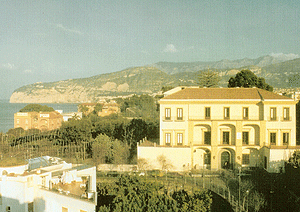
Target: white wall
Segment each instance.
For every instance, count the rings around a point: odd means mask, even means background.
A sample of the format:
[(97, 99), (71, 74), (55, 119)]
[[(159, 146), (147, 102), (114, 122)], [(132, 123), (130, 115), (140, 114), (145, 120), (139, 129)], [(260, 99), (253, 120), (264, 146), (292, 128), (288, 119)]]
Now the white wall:
[(146, 147), (138, 146), (137, 155), (138, 159), (142, 158), (146, 159), (151, 169), (161, 169), (161, 167), (157, 159), (159, 155), (164, 155), (166, 158), (169, 164), (170, 164), (174, 167), (169, 171), (184, 171), (188, 169), (191, 169), (191, 148), (177, 147)]
[(7, 173), (23, 174), (25, 170), (29, 169), (28, 168), (28, 165), (22, 165), (22, 166), (6, 167), (0, 167), (0, 176), (2, 176), (4, 170), (8, 172)]

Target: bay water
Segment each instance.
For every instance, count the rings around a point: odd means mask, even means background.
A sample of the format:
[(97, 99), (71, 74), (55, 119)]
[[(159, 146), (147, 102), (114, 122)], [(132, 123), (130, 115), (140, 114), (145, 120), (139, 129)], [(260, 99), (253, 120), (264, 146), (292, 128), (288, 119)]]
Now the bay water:
[[(21, 109), (27, 105), (27, 103), (9, 103), (9, 100), (4, 99), (0, 100), (0, 132), (6, 133), (8, 130), (14, 127), (14, 113), (17, 113)], [(55, 110), (62, 110), (64, 114), (65, 113), (72, 112), (77, 112), (77, 108), (78, 104), (72, 104), (68, 103), (64, 104), (51, 104), (47, 103), (45, 104), (40, 104), (42, 105), (46, 105), (53, 108)]]

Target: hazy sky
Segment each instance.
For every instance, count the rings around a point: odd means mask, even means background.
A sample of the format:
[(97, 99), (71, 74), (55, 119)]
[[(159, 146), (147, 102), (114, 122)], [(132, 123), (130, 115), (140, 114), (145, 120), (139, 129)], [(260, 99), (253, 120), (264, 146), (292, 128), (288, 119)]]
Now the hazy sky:
[(122, 0), (118, 1), (110, 0), (38, 0), (34, 1), (20, 0), (0, 0), (0, 70), (2, 74), (0, 81), (1, 90), (0, 98), (9, 98), (13, 90), (24, 85), (40, 81), (45, 82), (92, 76), (98, 74), (119, 71), (128, 67), (145, 65), (162, 61), (178, 62), (195, 61), (213, 61), (227, 59), (255, 58), (265, 55), (277, 53), (293, 54), (300, 55), (300, 5), (299, 0), (166, 0)]

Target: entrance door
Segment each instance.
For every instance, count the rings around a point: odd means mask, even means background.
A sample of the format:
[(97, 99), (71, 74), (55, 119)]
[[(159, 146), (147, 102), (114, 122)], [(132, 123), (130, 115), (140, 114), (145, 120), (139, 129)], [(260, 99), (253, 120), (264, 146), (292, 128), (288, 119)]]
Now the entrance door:
[(226, 151), (222, 153), (221, 156), (221, 167), (224, 169), (229, 169), (230, 167), (230, 153)]

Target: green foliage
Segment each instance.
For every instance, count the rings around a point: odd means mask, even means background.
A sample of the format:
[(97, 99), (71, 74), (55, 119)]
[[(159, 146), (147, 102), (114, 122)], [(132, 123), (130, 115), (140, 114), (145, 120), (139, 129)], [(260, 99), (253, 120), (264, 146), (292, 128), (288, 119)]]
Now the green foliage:
[(7, 135), (15, 137), (19, 137), (23, 135), (25, 131), (23, 128), (19, 127), (17, 128), (12, 128), (8, 130)]
[(161, 89), (161, 90), (163, 93), (170, 90), (174, 88), (173, 86), (163, 86)]
[(83, 119), (79, 120), (71, 119), (71, 120), (67, 122), (63, 122), (61, 128), (59, 129), (60, 133), (60, 142), (64, 145), (71, 143), (75, 144), (79, 144), (83, 142), (89, 142), (91, 139), (91, 133), (92, 127), (91, 123), (89, 119)]
[(172, 194), (172, 198), (177, 201), (177, 208), (180, 208), (180, 211), (185, 212), (193, 212), (193, 211), (197, 212), (201, 212), (210, 211), (210, 207), (212, 203), (212, 199), (210, 194), (207, 191), (203, 190), (199, 191), (195, 191), (192, 195), (190, 195), (184, 190), (179, 190), (181, 191), (176, 191)]
[(114, 140), (106, 135), (101, 134), (96, 137), (92, 143), (92, 156), (95, 163), (96, 164), (107, 163), (112, 164), (110, 163), (117, 164), (125, 164), (128, 162), (127, 160), (129, 156), (129, 149), (127, 145), (120, 141), (116, 139)]
[(248, 198), (249, 204), (254, 211), (256, 212), (260, 211), (260, 209), (265, 207), (266, 205), (266, 200), (263, 194), (258, 192), (258, 191), (254, 190), (256, 191), (254, 191), (250, 193)]
[(198, 76), (198, 83), (199, 87), (217, 87), (221, 79), (221, 78), (217, 72), (209, 70), (200, 71), (200, 72)]
[(89, 109), (86, 105), (80, 104), (78, 107), (78, 111), (83, 113), (84, 116), (87, 116), (88, 114)]
[(295, 168), (299, 168), (300, 166), (300, 151), (294, 151), (292, 155), (289, 159), (288, 163), (293, 167)]
[(51, 112), (55, 110), (51, 107), (46, 106), (48, 105), (31, 104), (29, 104), (24, 107), (25, 108), (20, 109), (19, 113), (20, 112), (34, 112), (32, 111), (39, 112)]
[[(137, 143), (145, 137), (152, 139), (157, 139), (159, 136), (159, 122), (147, 122), (141, 119), (133, 119), (130, 121), (115, 114), (104, 117), (99, 117), (95, 114), (91, 114), (79, 120), (73, 119), (67, 122), (64, 122), (59, 130), (59, 144), (64, 146), (69, 144), (82, 146), (82, 147), (86, 148), (87, 157), (93, 157), (94, 162), (119, 164), (120, 163), (135, 162), (137, 146)], [(111, 149), (110, 151), (116, 151), (120, 153), (110, 157), (106, 151), (99, 152), (101, 148), (105, 148), (103, 142), (107, 141), (111, 141), (109, 145)], [(101, 156), (104, 153), (105, 157), (95, 155), (94, 151), (98, 152)], [(107, 136), (110, 139), (106, 139)], [(113, 144), (114, 148), (111, 148)], [(128, 154), (128, 149), (130, 150)], [(87, 143), (87, 145), (83, 144)]]
[(95, 138), (92, 144), (92, 157), (95, 163), (96, 164), (111, 163), (113, 159), (111, 148), (112, 144), (111, 143), (111, 138), (106, 135), (100, 134), (102, 135), (97, 136), (97, 138)]
[(178, 211), (209, 211), (212, 202), (211, 195), (206, 191), (198, 191), (190, 196), (187, 192), (183, 190), (178, 192), (175, 192), (170, 196), (164, 192), (164, 186), (154, 183), (150, 183), (139, 181), (137, 177), (121, 176), (115, 184), (98, 184), (98, 200), (97, 211), (138, 211), (136, 212), (159, 211), (163, 212), (166, 211), (174, 212)]
[(139, 95), (134, 95), (134, 96), (124, 99), (117, 99), (118, 104), (120, 104), (120, 108), (122, 113), (126, 116), (140, 118), (154, 120), (154, 119), (158, 119), (159, 115), (158, 105), (156, 99), (148, 95), (143, 95), (137, 96)]
[(101, 112), (103, 107), (103, 104), (97, 103), (95, 107), (93, 112), (96, 114), (98, 114), (98, 112)]
[(273, 87), (269, 85), (266, 83), (264, 78), (258, 78), (252, 71), (248, 70), (243, 70), (238, 73), (237, 73), (235, 77), (231, 77), (228, 82), (228, 87), (241, 87), (250, 88), (255, 87), (263, 89), (270, 91), (273, 91)]

